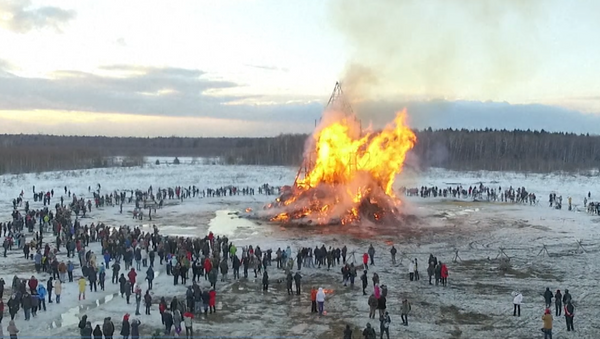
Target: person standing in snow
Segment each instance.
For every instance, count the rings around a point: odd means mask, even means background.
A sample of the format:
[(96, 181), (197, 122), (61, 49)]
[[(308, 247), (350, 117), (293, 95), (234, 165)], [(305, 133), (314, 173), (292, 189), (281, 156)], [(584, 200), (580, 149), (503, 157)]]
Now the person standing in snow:
[(317, 292), (316, 296), (316, 300), (318, 305), (318, 309), (319, 315), (322, 315), (324, 310), (325, 294), (324, 290), (320, 287)]
[(352, 328), (351, 330), (350, 325), (347, 324), (345, 329), (343, 333), (343, 339), (352, 339)]
[(410, 313), (411, 309), (411, 305), (406, 298), (402, 301), (401, 310), (401, 317), (403, 326), (408, 326), (408, 314)]
[(392, 247), (390, 251), (392, 260), (392, 264), (395, 265), (396, 265), (396, 258), (397, 250), (394, 246), (393, 244)]
[(141, 324), (141, 323), (138, 319), (134, 319), (131, 324), (131, 338), (134, 339), (139, 339), (140, 336), (139, 331), (139, 327)]
[(514, 297), (513, 302), (514, 307), (513, 316), (519, 316), (520, 318), (521, 312), (521, 304), (523, 300), (523, 298), (522, 294), (517, 292), (516, 296)]
[(414, 262), (411, 260), (408, 265), (409, 279), (411, 281), (415, 280), (414, 279)]
[(135, 315), (139, 317), (140, 313), (139, 311), (142, 299), (142, 292), (141, 288), (137, 285), (136, 284), (135, 291), (135, 296), (136, 310)]
[(103, 339), (103, 333), (100, 327), (101, 326), (97, 324), (92, 333), (93, 337), (93, 339)]
[(544, 315), (542, 316), (543, 324), (542, 330), (544, 334), (544, 339), (552, 339), (552, 324), (553, 320), (550, 309), (546, 308)]
[(7, 328), (8, 334), (9, 332), (10, 339), (17, 339), (17, 334), (19, 333), (19, 329), (16, 326), (14, 320), (10, 320)]
[(123, 316), (122, 327), (120, 333), (122, 335), (123, 339), (128, 339), (128, 338), (130, 334), (130, 326), (129, 319), (130, 315), (127, 313)]
[(78, 280), (79, 294), (79, 299), (80, 301), (83, 297), (83, 300), (85, 300), (85, 293), (86, 281), (84, 277), (83, 276)]
[(368, 283), (367, 270), (364, 270), (363, 275), (361, 275), (362, 287), (362, 289), (363, 295), (367, 295), (367, 292), (366, 294), (365, 290), (368, 286)]
[(370, 265), (374, 265), (374, 260), (375, 250), (372, 244), (371, 244), (368, 250), (368, 254), (370, 259)]
[(387, 339), (389, 339), (389, 326), (391, 322), (391, 320), (388, 312), (384, 312), (386, 313), (380, 316), (380, 339), (383, 339), (383, 334), (386, 333), (387, 337)]
[(363, 334), (364, 339), (376, 339), (376, 333), (374, 329), (369, 322), (368, 324), (367, 322), (366, 326), (365, 330), (364, 328), (362, 335)]
[(562, 315), (562, 295), (560, 291), (561, 290), (557, 290), (555, 294), (555, 316), (557, 316), (557, 317)]
[(193, 319), (194, 315), (193, 313), (188, 311), (183, 314), (184, 323), (186, 334), (186, 339), (192, 339), (193, 335), (193, 327), (192, 329), (193, 323)]
[[(573, 326), (574, 314), (574, 306), (571, 299), (570, 298), (564, 308), (567, 327), (567, 331), (575, 331)], [(567, 293), (567, 289), (565, 292)]]
[(546, 309), (549, 309), (551, 307), (552, 299), (554, 296), (550, 290), (548, 286), (544, 294), (545, 303)]

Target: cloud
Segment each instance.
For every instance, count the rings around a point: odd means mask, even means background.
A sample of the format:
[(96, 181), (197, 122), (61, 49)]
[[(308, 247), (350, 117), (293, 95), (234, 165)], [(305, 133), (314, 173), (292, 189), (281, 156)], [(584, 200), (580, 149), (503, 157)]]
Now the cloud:
[(0, 74), (0, 110), (18, 110), (22, 111), (41, 110), (76, 111), (104, 113), (119, 113), (152, 116), (204, 117), (224, 119), (236, 119), (248, 121), (263, 121), (311, 122), (318, 117), (322, 109), (320, 104), (312, 103), (291, 105), (279, 104), (265, 106), (239, 103), (251, 96), (235, 96), (222, 94), (222, 90), (240, 87), (235, 83), (228, 81), (210, 80), (202, 70), (167, 67), (163, 68), (122, 65), (108, 65), (99, 68), (97, 74), (77, 71), (58, 71), (51, 73), (49, 78), (30, 78), (18, 76), (6, 71)]
[(600, 123), (600, 114), (586, 114), (582, 112), (561, 107), (539, 104), (523, 104), (515, 105), (503, 102), (427, 100), (429, 101), (372, 101), (364, 102), (356, 106), (356, 110), (360, 111), (365, 126), (372, 121), (374, 127), (378, 127), (390, 120), (399, 108), (407, 108), (410, 126), (420, 129), (428, 128), (439, 129), (451, 128), (458, 129), (483, 129), (487, 128), (512, 130), (516, 129), (525, 130), (543, 130), (551, 132), (565, 132), (598, 134), (598, 127)]
[(245, 64), (246, 68), (247, 67), (268, 71), (274, 71), (289, 72), (289, 69), (287, 68), (283, 68), (275, 66), (269, 65), (249, 64)]
[(50, 28), (60, 32), (62, 26), (72, 20), (76, 17), (76, 12), (69, 10), (65, 10), (61, 8), (52, 6), (37, 7), (33, 7), (30, 0), (0, 0), (0, 27), (18, 33), (26, 33), (33, 30), (38, 29)]

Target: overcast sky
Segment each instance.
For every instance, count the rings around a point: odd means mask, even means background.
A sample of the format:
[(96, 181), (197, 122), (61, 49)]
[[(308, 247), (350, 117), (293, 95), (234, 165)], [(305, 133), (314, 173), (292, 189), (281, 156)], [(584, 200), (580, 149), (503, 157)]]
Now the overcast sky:
[(282, 133), (309, 132), (320, 115), (336, 81), (340, 80), (359, 117), (379, 127), (397, 111), (407, 107), (412, 126), (419, 128), (514, 128), (593, 133), (600, 133), (600, 20), (600, 6), (597, 1), (521, 0), (484, 1), (334, 0), (213, 0), (167, 1), (58, 0), (52, 1), (0, 0), (0, 133), (30, 133), (141, 136), (268, 136)]

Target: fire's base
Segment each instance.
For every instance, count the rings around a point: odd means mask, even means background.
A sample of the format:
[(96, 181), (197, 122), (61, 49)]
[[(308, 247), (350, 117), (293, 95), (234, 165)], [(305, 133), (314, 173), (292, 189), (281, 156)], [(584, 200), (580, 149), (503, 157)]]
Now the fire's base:
[(391, 225), (396, 225), (405, 221), (405, 217), (397, 207), (401, 205), (399, 200), (389, 196), (379, 189), (369, 190), (370, 194), (357, 202), (351, 201), (351, 203), (341, 201), (338, 195), (331, 193), (339, 190), (330, 186), (323, 186), (305, 191), (286, 191), (274, 202), (266, 206), (264, 210), (256, 215), (256, 219), (275, 222), (280, 224), (303, 225), (307, 226), (312, 225), (361, 225), (365, 224), (380, 225), (384, 224)]

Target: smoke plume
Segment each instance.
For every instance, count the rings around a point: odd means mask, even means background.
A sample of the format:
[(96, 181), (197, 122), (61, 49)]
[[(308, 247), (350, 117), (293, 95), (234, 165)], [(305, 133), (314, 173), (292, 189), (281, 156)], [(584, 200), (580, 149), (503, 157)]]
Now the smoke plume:
[(538, 21), (545, 17), (543, 2), (538, 0), (474, 1), (434, 0), (430, 1), (408, 0), (376, 0), (367, 2), (360, 0), (333, 0), (331, 11), (333, 25), (343, 34), (353, 51), (351, 61), (347, 64), (342, 78), (344, 89), (362, 118), (372, 118), (372, 112), (365, 112), (359, 108), (361, 102), (377, 100), (418, 100), (436, 98), (489, 100), (503, 100), (508, 96), (523, 90), (543, 59), (539, 52)]

